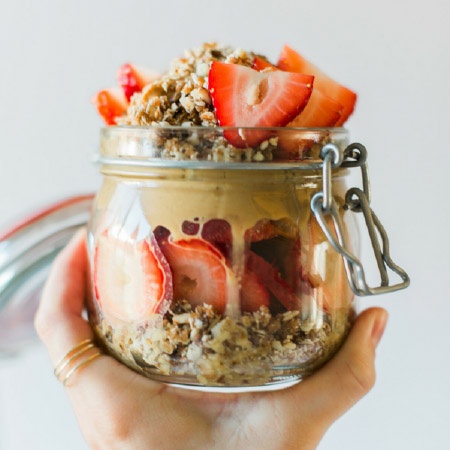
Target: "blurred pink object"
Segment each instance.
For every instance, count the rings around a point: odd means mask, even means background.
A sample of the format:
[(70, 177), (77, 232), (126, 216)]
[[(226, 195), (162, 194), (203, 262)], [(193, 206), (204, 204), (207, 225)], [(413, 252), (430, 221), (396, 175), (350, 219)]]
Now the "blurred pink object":
[(38, 306), (42, 289), (54, 258), (67, 243), (78, 228), (88, 223), (93, 198), (93, 194), (73, 196), (56, 202), (25, 217), (4, 230), (0, 230), (0, 356), (8, 356), (17, 353), (36, 339), (33, 323), (34, 316)]

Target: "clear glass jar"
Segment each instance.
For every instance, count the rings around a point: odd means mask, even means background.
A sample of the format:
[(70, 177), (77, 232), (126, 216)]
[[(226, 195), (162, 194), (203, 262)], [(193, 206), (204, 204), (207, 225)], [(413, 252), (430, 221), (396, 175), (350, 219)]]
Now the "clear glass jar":
[[(89, 303), (89, 317), (99, 341), (108, 352), (137, 372), (160, 381), (199, 388), (248, 389), (289, 385), (312, 373), (338, 351), (354, 320), (354, 296), (348, 282), (343, 259), (326, 238), (311, 211), (310, 203), (313, 195), (323, 189), (320, 151), (327, 142), (343, 149), (349, 144), (345, 129), (239, 129), (163, 127), (154, 128), (110, 127), (102, 131), (99, 162), (104, 179), (96, 198), (89, 228), (92, 293)], [(350, 214), (344, 207), (348, 169), (338, 168), (332, 174), (332, 194), (349, 243), (357, 243), (357, 230)], [(237, 148), (228, 144), (236, 134), (258, 144), (251, 148)]]

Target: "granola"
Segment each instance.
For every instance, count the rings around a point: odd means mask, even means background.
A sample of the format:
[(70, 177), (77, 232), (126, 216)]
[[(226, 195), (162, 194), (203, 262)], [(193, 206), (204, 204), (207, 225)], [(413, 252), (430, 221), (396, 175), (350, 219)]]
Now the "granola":
[(193, 308), (186, 300), (177, 303), (159, 320), (139, 326), (130, 324), (113, 325), (104, 317), (98, 316), (93, 326), (98, 338), (112, 355), (117, 357), (134, 370), (150, 376), (191, 378), (191, 382), (207, 386), (240, 386), (264, 384), (271, 380), (303, 372), (303, 376), (307, 375), (313, 365), (315, 369), (329, 359), (341, 345), (351, 325), (353, 314), (347, 310), (334, 313), (332, 317), (326, 314), (313, 325), (310, 320), (302, 319), (300, 311), (288, 311), (272, 315), (267, 307), (262, 307), (255, 313), (244, 313), (238, 320), (219, 314), (209, 304)]
[[(298, 128), (316, 129), (321, 128), (342, 127), (354, 109), (357, 97), (355, 93), (326, 75), (289, 46), (284, 46), (276, 63), (270, 62), (268, 58), (257, 53), (210, 42), (186, 51), (182, 57), (174, 59), (165, 73), (159, 76), (152, 70), (130, 64), (123, 64), (117, 72), (118, 87), (101, 90), (91, 99), (107, 125), (119, 125), (155, 129), (181, 127), (219, 128), (224, 136), (206, 148), (212, 150), (211, 159), (215, 161), (259, 162), (277, 160), (302, 160), (310, 156), (311, 147), (318, 143), (324, 144), (323, 139), (327, 135), (302, 137), (297, 134)], [(154, 151), (172, 160), (197, 160), (202, 153), (183, 146), (183, 141), (168, 142), (162, 138)], [(233, 131), (223, 129), (228, 127), (235, 127)], [(292, 132), (285, 134), (286, 128)]]
[[(131, 99), (126, 115), (118, 119), (118, 125), (165, 127), (175, 126), (188, 127), (196, 126), (207, 127), (217, 127), (218, 123), (208, 86), (208, 74), (211, 61), (221, 61), (251, 67), (256, 55), (252, 52), (247, 52), (240, 48), (234, 49), (228, 46), (221, 46), (216, 43), (206, 43), (200, 47), (192, 49), (186, 51), (184, 57), (175, 59), (166, 73), (146, 86), (142, 91), (135, 94)], [(254, 162), (271, 161), (278, 142), (276, 137), (266, 139), (254, 148), (237, 148), (229, 143), (225, 137), (217, 137), (217, 134), (211, 135), (211, 140), (203, 139), (200, 147), (197, 142), (187, 142), (178, 138), (167, 139), (162, 132), (158, 152), (163, 159), (182, 160), (192, 160), (203, 159), (203, 155), (207, 155), (210, 160), (217, 162), (226, 162), (233, 161)]]
[(207, 43), (202, 46), (186, 51), (184, 57), (175, 59), (171, 64), (168, 72), (145, 87), (142, 92), (134, 95), (125, 117), (118, 122), (123, 125), (150, 126), (217, 126), (218, 122), (215, 115), (210, 94), (208, 90), (208, 73), (211, 61), (221, 61), (248, 66), (252, 65), (255, 55), (240, 49), (235, 49), (225, 46), (220, 46), (216, 43)]

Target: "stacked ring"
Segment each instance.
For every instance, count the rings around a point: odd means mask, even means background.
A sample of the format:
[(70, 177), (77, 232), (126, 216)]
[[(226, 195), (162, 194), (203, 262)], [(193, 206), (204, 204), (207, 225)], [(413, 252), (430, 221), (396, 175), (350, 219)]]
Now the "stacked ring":
[[(77, 370), (93, 361), (102, 354), (95, 344), (92, 339), (85, 339), (74, 347), (61, 358), (55, 366), (54, 373), (57, 379), (65, 385), (69, 379)], [(95, 347), (95, 352), (91, 352), (87, 355), (86, 353)]]

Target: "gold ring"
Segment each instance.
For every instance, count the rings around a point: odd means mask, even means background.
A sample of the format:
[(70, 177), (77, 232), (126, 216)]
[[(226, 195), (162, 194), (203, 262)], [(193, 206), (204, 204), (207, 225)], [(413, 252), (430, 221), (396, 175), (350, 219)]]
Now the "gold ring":
[[(90, 339), (85, 339), (74, 347), (61, 358), (56, 365), (54, 370), (54, 374), (58, 380), (62, 382), (64, 386), (69, 379), (77, 370), (91, 362), (102, 354), (100, 350), (95, 345), (94, 341)], [(83, 359), (82, 357), (92, 348), (96, 348), (96, 351)]]

